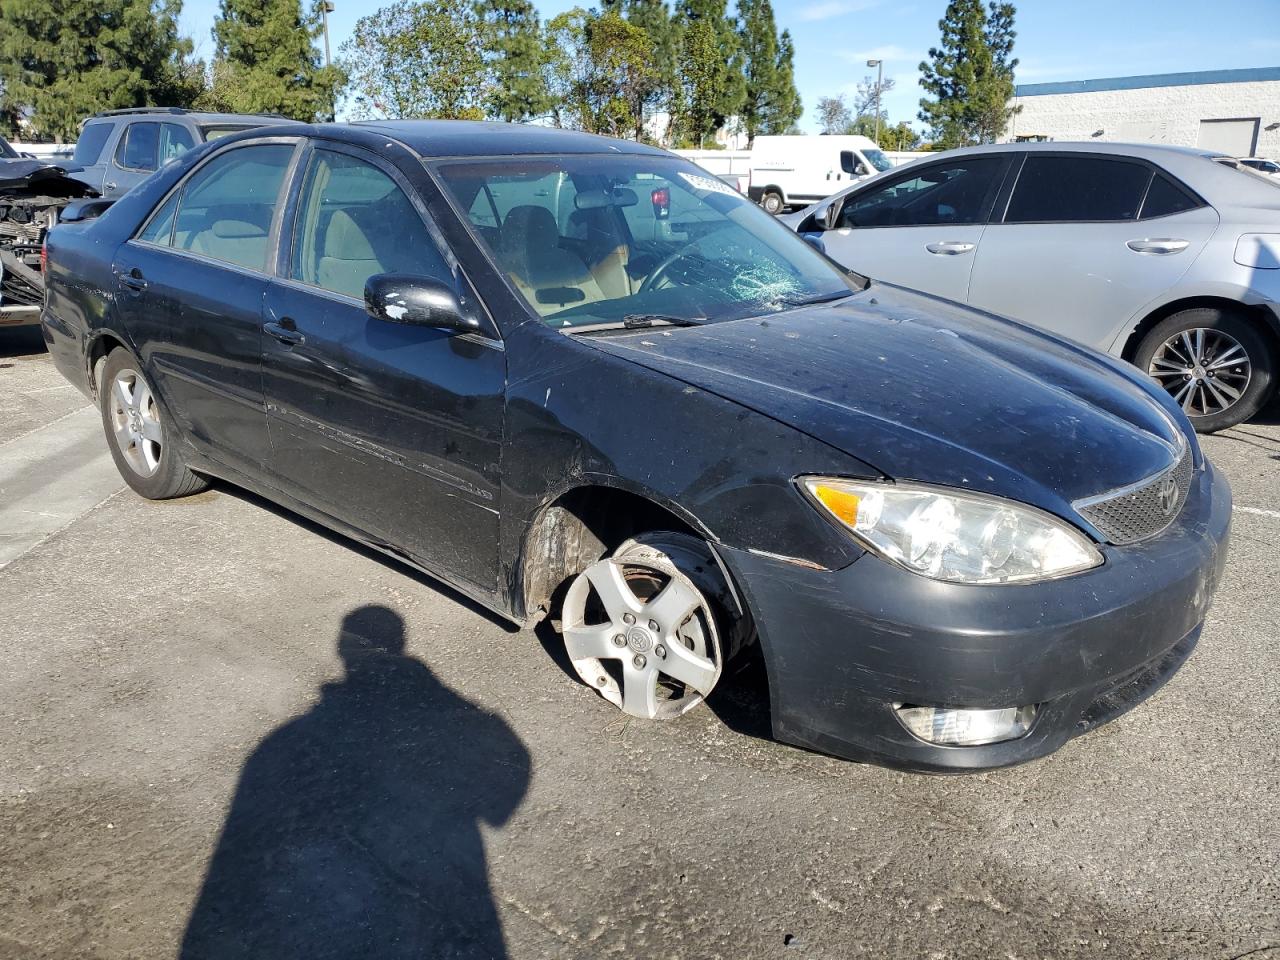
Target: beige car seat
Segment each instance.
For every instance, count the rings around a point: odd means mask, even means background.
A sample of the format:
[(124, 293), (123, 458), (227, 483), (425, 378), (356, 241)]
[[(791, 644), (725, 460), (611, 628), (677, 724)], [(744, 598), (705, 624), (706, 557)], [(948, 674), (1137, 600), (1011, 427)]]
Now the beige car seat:
[(540, 315), (546, 315), (573, 306), (607, 299), (595, 277), (581, 258), (559, 246), (560, 236), (554, 216), (545, 208), (532, 205), (514, 207), (503, 221), (496, 252), (503, 268)]

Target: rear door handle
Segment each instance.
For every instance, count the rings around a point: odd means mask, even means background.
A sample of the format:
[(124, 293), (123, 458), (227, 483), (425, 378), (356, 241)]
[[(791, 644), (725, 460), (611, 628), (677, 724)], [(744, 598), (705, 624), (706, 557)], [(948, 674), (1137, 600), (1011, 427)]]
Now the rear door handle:
[(125, 273), (119, 274), (119, 279), (122, 285), (134, 291), (140, 292), (146, 289), (148, 284), (139, 268), (135, 267)]
[(1132, 239), (1125, 245), (1136, 253), (1150, 255), (1166, 255), (1180, 252), (1189, 246), (1189, 241), (1183, 239), (1161, 238)]
[(285, 318), (278, 322), (268, 322), (264, 324), (263, 329), (266, 333), (278, 341), (289, 346), (300, 344), (305, 341), (303, 334), (297, 330), (293, 321)]
[(976, 244), (969, 242), (945, 241), (926, 244), (926, 250), (932, 254), (953, 256), (968, 253), (975, 249)]

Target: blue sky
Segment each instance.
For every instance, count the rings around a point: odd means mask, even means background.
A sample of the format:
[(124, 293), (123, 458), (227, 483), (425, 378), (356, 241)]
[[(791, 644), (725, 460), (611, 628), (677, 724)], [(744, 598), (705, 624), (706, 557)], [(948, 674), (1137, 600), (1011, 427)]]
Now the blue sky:
[[(1135, 0), (1025, 0), (1017, 3), (1015, 55), (1022, 61), (1016, 74), (1019, 83), (1088, 79), (1143, 74), (1280, 65), (1280, 0), (1227, 0), (1218, 4), (1196, 0), (1161, 0), (1157, 3), (1140, 3)], [(866, 59), (884, 59), (886, 76), (894, 76), (897, 88), (884, 99), (892, 120), (909, 119), (916, 127), (918, 63), (938, 40), (937, 22), (946, 8), (945, 0), (774, 0), (779, 28), (790, 28), (796, 44), (796, 78), (806, 111), (800, 126), (816, 132), (815, 107), (820, 96), (851, 92), (869, 71)], [(207, 58), (212, 50), (211, 29), (219, 0), (186, 0), (182, 17), (183, 31), (195, 40), (198, 54)], [(334, 54), (358, 18), (379, 6), (374, 0), (335, 0), (337, 10), (330, 18)], [(541, 0), (538, 9), (544, 18), (578, 5), (570, 0)]]

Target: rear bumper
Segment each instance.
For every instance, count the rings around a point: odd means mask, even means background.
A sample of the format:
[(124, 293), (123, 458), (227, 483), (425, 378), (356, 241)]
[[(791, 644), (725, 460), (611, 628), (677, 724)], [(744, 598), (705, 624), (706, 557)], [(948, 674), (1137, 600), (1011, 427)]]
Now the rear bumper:
[[(1227, 481), (1207, 464), (1197, 475), (1179, 520), (1157, 538), (1124, 548), (1103, 547), (1106, 563), (1093, 571), (1047, 583), (1017, 586), (969, 586), (930, 581), (868, 554), (840, 571), (823, 571), (724, 547), (722, 557), (755, 615), (768, 670), (774, 734), (781, 740), (844, 757), (927, 771), (956, 772), (1016, 764), (1053, 752), (1068, 740), (1104, 723), (1145, 699), (1172, 676), (1194, 649), (1225, 562), (1232, 499)], [(995, 708), (1040, 704), (1034, 726), (1020, 739), (974, 747), (937, 746), (915, 738), (896, 719), (894, 703), (952, 707)]]

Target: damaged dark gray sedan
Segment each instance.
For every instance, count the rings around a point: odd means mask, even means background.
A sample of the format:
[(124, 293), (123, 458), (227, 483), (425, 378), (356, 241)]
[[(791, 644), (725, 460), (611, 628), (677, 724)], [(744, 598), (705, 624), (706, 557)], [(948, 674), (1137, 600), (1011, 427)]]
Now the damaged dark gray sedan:
[(60, 370), (100, 404), (108, 444), (127, 482), (146, 498), (181, 496), (220, 476), (426, 571), (515, 622), (555, 621), (577, 674), (607, 708), (648, 719), (675, 718), (710, 696), (736, 663), (763, 663), (773, 732), (781, 740), (853, 758), (939, 772), (995, 767), (1039, 757), (1137, 703), (1169, 679), (1195, 647), (1224, 563), (1231, 509), (1228, 485), (1203, 456), (1187, 419), (1168, 395), (1128, 366), (1012, 322), (855, 275), (837, 266), (710, 174), (656, 149), (561, 131), (488, 124), (411, 122), (260, 129), (191, 151), (93, 220), (77, 212), (49, 235), (45, 335)]

